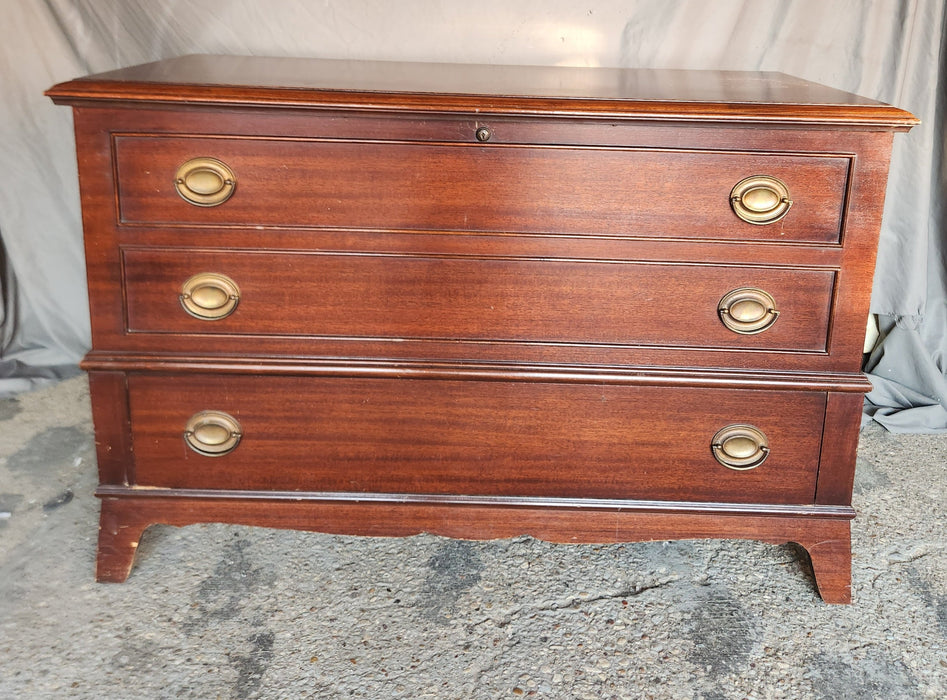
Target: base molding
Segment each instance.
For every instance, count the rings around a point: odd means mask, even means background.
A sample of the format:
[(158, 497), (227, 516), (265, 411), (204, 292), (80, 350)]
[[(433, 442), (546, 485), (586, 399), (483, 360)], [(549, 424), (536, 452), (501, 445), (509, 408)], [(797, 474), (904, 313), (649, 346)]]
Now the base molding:
[(622, 507), (593, 504), (552, 507), (548, 504), (477, 499), (463, 502), (432, 499), (382, 498), (369, 494), (359, 500), (328, 498), (256, 494), (249, 496), (151, 493), (147, 495), (117, 495), (118, 488), (100, 488), (101, 508), (96, 578), (100, 582), (123, 582), (131, 571), (141, 534), (148, 526), (158, 524), (177, 526), (217, 522), (348, 535), (401, 537), (425, 533), (461, 539), (488, 540), (527, 535), (555, 543), (600, 543), (699, 539), (750, 539), (774, 544), (797, 543), (809, 552), (819, 593), (826, 602), (843, 604), (851, 601), (851, 552), (850, 519), (855, 513), (846, 507), (792, 506), (793, 512), (760, 511), (761, 506), (741, 508), (740, 504), (661, 504), (653, 502), (628, 502)]

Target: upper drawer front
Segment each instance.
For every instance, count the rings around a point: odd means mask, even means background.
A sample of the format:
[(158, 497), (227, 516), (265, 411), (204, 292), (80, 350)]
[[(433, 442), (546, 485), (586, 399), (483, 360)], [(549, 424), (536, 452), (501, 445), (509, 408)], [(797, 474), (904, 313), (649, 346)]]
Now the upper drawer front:
[[(133, 136), (115, 136), (120, 222), (127, 224), (199, 226), (268, 226), (457, 231), (608, 236), (652, 236), (677, 238), (838, 243), (850, 161), (846, 156), (759, 154), (708, 151), (479, 144), (346, 141), (281, 139)], [(746, 178), (763, 175), (776, 178), (787, 186), (791, 209), (781, 220), (764, 225), (748, 223), (736, 215), (730, 201), (734, 187)], [(198, 205), (179, 196), (175, 183), (183, 165), (198, 158), (211, 158), (224, 164), (234, 177), (203, 171), (192, 177)], [(204, 199), (207, 190), (220, 188), (224, 202), (210, 207)]]
[[(247, 335), (302, 335), (327, 337), (545, 343), (682, 346), (695, 348), (776, 349), (825, 352), (835, 272), (824, 270), (711, 265), (335, 253), (244, 252), (134, 248), (123, 253), (128, 330), (132, 332)], [(733, 318), (761, 313), (760, 324), (773, 324), (757, 333), (741, 334), (726, 326), (719, 306), (724, 298)], [(769, 319), (767, 299), (730, 291), (755, 288), (769, 294), (778, 314)]]

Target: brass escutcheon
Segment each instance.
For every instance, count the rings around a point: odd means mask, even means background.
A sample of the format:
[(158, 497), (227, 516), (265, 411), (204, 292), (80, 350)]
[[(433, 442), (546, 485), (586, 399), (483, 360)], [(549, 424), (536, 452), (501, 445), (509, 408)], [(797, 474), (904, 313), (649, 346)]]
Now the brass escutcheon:
[(711, 445), (713, 456), (722, 465), (733, 470), (744, 471), (756, 468), (764, 462), (770, 453), (768, 439), (762, 431), (754, 426), (745, 424), (734, 424), (721, 429), (714, 435)]
[(178, 194), (186, 201), (196, 206), (209, 207), (217, 206), (228, 200), (234, 193), (236, 186), (236, 178), (234, 172), (228, 165), (217, 159), (208, 157), (199, 157), (186, 161), (176, 172), (174, 182)]
[(193, 415), (188, 421), (185, 427), (184, 438), (187, 445), (193, 450), (201, 455), (213, 457), (225, 455), (237, 448), (242, 437), (242, 430), (240, 424), (233, 416), (221, 411), (202, 411)]
[(195, 275), (187, 280), (183, 285), (179, 298), (182, 306), (190, 315), (203, 320), (217, 320), (227, 317), (235, 311), (240, 299), (240, 291), (235, 281), (223, 274), (207, 272)]
[(730, 194), (730, 203), (735, 214), (742, 220), (755, 225), (763, 225), (773, 223), (783, 218), (789, 211), (793, 203), (790, 197), (788, 187), (780, 179), (767, 175), (756, 175), (744, 179), (735, 185)]
[(724, 325), (735, 333), (749, 335), (761, 333), (771, 327), (776, 321), (779, 315), (774, 298), (767, 292), (761, 289), (749, 287), (733, 289), (722, 297), (718, 304), (718, 314)]

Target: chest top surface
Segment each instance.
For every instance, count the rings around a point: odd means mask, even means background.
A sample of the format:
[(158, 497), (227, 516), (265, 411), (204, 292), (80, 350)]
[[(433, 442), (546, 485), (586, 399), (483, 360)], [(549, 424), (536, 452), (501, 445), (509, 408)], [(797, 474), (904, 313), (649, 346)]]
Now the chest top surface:
[(910, 113), (876, 101), (780, 73), (540, 66), (519, 66), (199, 55), (189, 55), (81, 78), (56, 85), (46, 93), (57, 102), (120, 101), (217, 105), (260, 105), (306, 107), (354, 107), (362, 109), (530, 114), (537, 113), (585, 116), (613, 116), (675, 120), (846, 125), (904, 130), (918, 122)]

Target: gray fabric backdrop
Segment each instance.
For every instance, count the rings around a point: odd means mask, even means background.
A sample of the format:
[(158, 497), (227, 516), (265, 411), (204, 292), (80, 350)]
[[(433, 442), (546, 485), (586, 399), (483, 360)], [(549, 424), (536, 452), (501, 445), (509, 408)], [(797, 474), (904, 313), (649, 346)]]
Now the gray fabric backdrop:
[(874, 385), (865, 412), (892, 430), (947, 431), (947, 288), (945, 237), (944, 106), (947, 84), (944, 0), (783, 0), (740, 2), (733, 0), (616, 0), (580, 3), (570, 0), (337, 0), (0, 0), (0, 164), (0, 394), (28, 388), (38, 382), (70, 374), (90, 343), (70, 110), (53, 106), (41, 93), (51, 84), (77, 76), (188, 53), (217, 53), (401, 60), (781, 71), (888, 102), (914, 112), (924, 124), (896, 139), (872, 307), (879, 316), (882, 338), (868, 361)]

